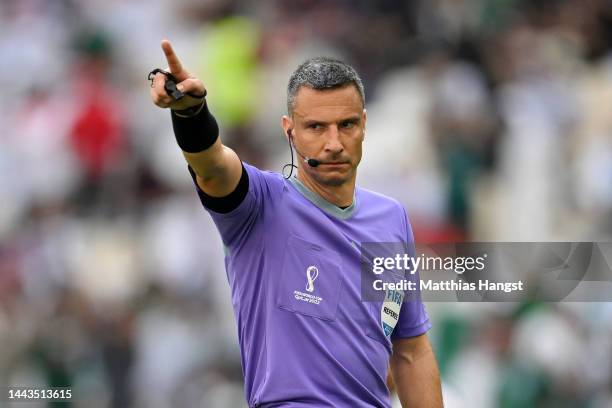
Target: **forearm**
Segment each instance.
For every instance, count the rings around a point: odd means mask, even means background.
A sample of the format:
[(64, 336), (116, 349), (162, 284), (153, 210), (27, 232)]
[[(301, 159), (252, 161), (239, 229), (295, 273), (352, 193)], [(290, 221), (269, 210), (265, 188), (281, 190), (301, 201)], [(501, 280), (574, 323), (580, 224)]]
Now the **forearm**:
[[(197, 105), (190, 108), (186, 111), (175, 110), (171, 110), (172, 127), (176, 138), (177, 143), (183, 152), (192, 154), (194, 158), (198, 158), (199, 164), (203, 164), (209, 161), (218, 161), (217, 155), (221, 152), (221, 145), (219, 139), (219, 127), (215, 118), (209, 110), (207, 101), (203, 100)], [(197, 110), (194, 112), (189, 110)]]
[(394, 351), (391, 361), (391, 372), (403, 408), (438, 408), (443, 407), (440, 378), (437, 363), (433, 351), (429, 342), (424, 335), (424, 339), (419, 342), (418, 346), (407, 348), (394, 347)]
[(199, 153), (194, 153), (182, 152), (187, 162), (197, 175), (197, 181), (200, 188), (211, 196), (222, 197), (234, 191), (239, 181), (242, 170), (242, 166), (240, 160), (234, 151), (221, 143), (219, 138), (211, 148)]
[(198, 152), (189, 152), (182, 150), (183, 155), (188, 164), (195, 172), (200, 177), (207, 181), (215, 176), (223, 167), (225, 162), (230, 159), (228, 156), (231, 150), (222, 144), (221, 140), (218, 138), (213, 145), (206, 149)]
[(236, 187), (240, 178), (242, 167), (239, 159), (235, 152), (222, 144), (219, 134), (219, 129), (215, 119), (205, 106), (200, 112), (192, 117), (182, 117), (174, 112), (172, 114), (173, 129), (179, 146), (187, 162), (197, 175), (197, 181), (203, 191), (212, 196), (224, 196), (232, 192)]

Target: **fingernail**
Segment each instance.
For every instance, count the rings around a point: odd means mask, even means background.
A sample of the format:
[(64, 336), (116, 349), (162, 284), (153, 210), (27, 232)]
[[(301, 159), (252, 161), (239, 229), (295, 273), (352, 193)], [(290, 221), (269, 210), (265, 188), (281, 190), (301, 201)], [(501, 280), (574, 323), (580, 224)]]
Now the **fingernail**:
[(178, 84), (177, 87), (178, 90), (182, 92), (184, 91), (184, 86), (182, 84)]

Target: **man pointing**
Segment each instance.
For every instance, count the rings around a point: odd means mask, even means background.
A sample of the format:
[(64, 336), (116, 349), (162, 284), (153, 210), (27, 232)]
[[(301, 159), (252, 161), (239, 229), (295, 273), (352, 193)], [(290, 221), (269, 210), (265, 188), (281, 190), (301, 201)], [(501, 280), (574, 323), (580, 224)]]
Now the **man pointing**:
[[(227, 251), (225, 261), (238, 330), (247, 401), (250, 407), (391, 407), (386, 380), (389, 364), (403, 407), (442, 407), (441, 390), (438, 369), (426, 332), (431, 326), (422, 303), (414, 300), (399, 302), (397, 311), (382, 319), (382, 302), (363, 302), (360, 296), (360, 242), (413, 242), (412, 230), (404, 209), (393, 199), (356, 187), (356, 170), (361, 159), (366, 121), (363, 84), (353, 68), (337, 60), (322, 58), (308, 60), (298, 67), (289, 80), (287, 100), (288, 115), (282, 117), (282, 129), (299, 156), (297, 177), (286, 179), (277, 173), (262, 171), (240, 160), (234, 151), (222, 144), (217, 123), (206, 104), (204, 83), (184, 69), (167, 40), (162, 45), (171, 75), (160, 72), (155, 75), (150, 95), (157, 106), (170, 109), (175, 136), (189, 166), (200, 200), (215, 222)], [(165, 85), (168, 78), (175, 81), (177, 90), (185, 95), (177, 99), (168, 94)]]

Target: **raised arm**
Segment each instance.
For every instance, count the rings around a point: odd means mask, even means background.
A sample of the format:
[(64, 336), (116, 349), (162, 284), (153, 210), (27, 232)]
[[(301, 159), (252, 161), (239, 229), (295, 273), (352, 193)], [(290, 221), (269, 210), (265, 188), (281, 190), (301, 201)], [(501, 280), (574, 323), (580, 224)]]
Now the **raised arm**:
[(156, 73), (151, 91), (151, 97), (156, 106), (171, 109), (174, 132), (185, 159), (196, 174), (199, 187), (208, 195), (212, 197), (226, 197), (235, 190), (241, 177), (242, 167), (240, 160), (233, 150), (223, 145), (219, 136), (219, 129), (215, 120), (208, 110), (206, 99), (198, 96), (205, 95), (206, 90), (203, 82), (184, 69), (171, 44), (168, 40), (163, 40), (161, 46), (167, 60), (168, 70), (176, 80), (178, 90), (186, 94), (183, 98), (176, 100), (167, 94), (164, 88), (167, 77), (162, 73)]
[(393, 340), (393, 352), (390, 363), (392, 376), (403, 408), (443, 408), (440, 378), (436, 360), (426, 333), (419, 336)]

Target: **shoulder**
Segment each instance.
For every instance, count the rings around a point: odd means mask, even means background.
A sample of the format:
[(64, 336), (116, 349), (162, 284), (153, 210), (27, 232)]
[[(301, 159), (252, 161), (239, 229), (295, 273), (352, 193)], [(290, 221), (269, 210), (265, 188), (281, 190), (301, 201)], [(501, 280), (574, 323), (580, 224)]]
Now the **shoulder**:
[(255, 174), (259, 177), (262, 177), (273, 182), (278, 182), (282, 183), (283, 177), (280, 173), (272, 171), (259, 169), (259, 168), (244, 161), (242, 163), (245, 169), (250, 174), (248, 175)]
[(406, 209), (398, 200), (380, 193), (358, 187), (356, 187), (356, 194), (362, 214), (367, 217), (371, 217), (378, 220), (386, 219), (391, 220), (395, 225), (401, 229), (403, 236), (407, 236), (408, 240), (412, 240), (412, 227)]
[(396, 213), (405, 215), (405, 210), (402, 204), (398, 200), (383, 194), (367, 189), (360, 187), (356, 187), (356, 195), (358, 200), (365, 206), (376, 207), (380, 211), (398, 212)]
[(284, 182), (284, 178), (280, 173), (266, 170), (262, 170), (250, 164), (243, 162), (244, 169), (247, 173), (249, 180), (252, 180), (252, 187), (262, 190), (277, 191), (283, 188)]

